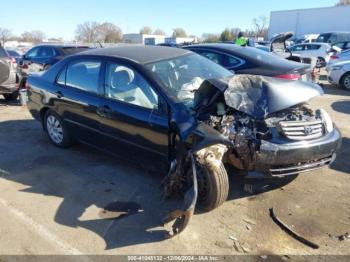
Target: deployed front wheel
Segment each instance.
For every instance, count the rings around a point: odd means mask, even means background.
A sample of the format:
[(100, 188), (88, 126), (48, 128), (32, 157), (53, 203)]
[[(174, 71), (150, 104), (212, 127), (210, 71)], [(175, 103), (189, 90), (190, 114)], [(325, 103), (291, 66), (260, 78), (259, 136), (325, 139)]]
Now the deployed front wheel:
[(198, 198), (197, 205), (199, 210), (207, 212), (212, 210), (218, 207), (223, 204), (226, 200), (228, 196), (229, 190), (229, 182), (227, 173), (225, 168), (222, 162), (219, 167), (214, 170), (208, 167), (202, 165), (198, 166), (197, 170), (198, 190)]
[(53, 144), (59, 147), (64, 148), (68, 147), (72, 144), (71, 139), (67, 130), (65, 127), (63, 122), (61, 118), (54, 112), (50, 110), (45, 114), (44, 121), (45, 129), (50, 140), (51, 140)]

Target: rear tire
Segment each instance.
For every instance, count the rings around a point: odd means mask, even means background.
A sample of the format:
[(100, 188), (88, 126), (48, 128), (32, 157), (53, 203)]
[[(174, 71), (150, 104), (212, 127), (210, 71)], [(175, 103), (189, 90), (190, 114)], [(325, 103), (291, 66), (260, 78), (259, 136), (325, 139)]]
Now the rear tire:
[(226, 200), (228, 196), (229, 192), (229, 182), (227, 172), (222, 162), (217, 170), (213, 170), (205, 166), (200, 166), (197, 168), (198, 172), (197, 171), (198, 187), (198, 207), (200, 211), (208, 212), (218, 207), (223, 204)]
[(341, 84), (340, 82), (342, 88), (346, 90), (350, 91), (350, 73), (347, 73), (342, 77), (341, 82)]
[(67, 129), (64, 124), (63, 120), (61, 118), (58, 114), (51, 110), (48, 110), (45, 115), (44, 118), (44, 124), (45, 130), (49, 138), (54, 145), (61, 148), (66, 148), (71, 146), (72, 144), (72, 140)]
[(19, 96), (19, 92), (17, 91), (14, 92), (10, 94), (3, 94), (4, 97), (6, 101), (13, 101), (17, 100)]

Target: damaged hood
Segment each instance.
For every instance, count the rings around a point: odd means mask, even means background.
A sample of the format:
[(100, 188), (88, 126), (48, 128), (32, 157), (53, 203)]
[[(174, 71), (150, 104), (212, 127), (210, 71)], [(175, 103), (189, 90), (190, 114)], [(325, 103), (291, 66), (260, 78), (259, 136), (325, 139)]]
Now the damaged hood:
[(195, 95), (195, 108), (208, 107), (212, 106), (217, 99), (219, 95), (223, 94), (227, 106), (247, 114), (256, 119), (262, 119), (272, 113), (283, 110), (301, 103), (306, 102), (315, 97), (323, 94), (322, 88), (318, 85), (313, 83), (301, 81), (293, 81), (263, 76), (249, 75), (236, 75), (228, 78), (207, 80), (203, 82), (201, 86), (197, 91)]

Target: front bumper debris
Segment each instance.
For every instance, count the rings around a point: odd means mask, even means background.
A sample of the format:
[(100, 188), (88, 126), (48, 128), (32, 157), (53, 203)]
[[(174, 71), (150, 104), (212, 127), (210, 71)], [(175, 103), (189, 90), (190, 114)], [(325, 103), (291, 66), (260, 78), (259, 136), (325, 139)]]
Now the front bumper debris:
[(188, 224), (194, 213), (198, 195), (198, 190), (197, 177), (196, 166), (193, 154), (190, 155), (192, 170), (192, 185), (185, 194), (184, 199), (183, 208), (175, 210), (166, 215), (163, 221), (164, 224), (167, 224), (175, 220), (172, 226), (172, 232), (166, 232), (166, 238), (170, 238), (180, 233), (185, 229)]
[(326, 135), (314, 140), (289, 143), (274, 143), (262, 140), (260, 147), (260, 151), (256, 154), (255, 172), (256, 171), (269, 175), (276, 176), (291, 175), (309, 171), (331, 164), (335, 160), (336, 151), (341, 147), (341, 135), (338, 129), (335, 126), (334, 130)]

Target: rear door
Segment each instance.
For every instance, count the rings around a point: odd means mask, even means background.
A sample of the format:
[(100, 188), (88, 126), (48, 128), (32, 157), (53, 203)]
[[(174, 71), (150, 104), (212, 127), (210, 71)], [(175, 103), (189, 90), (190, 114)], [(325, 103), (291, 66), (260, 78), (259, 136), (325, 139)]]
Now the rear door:
[(102, 118), (101, 123), (101, 130), (106, 137), (104, 147), (111, 151), (124, 155), (129, 159), (137, 161), (147, 165), (149, 164), (153, 165), (157, 161), (156, 165), (162, 168), (166, 168), (167, 164), (168, 150), (168, 122), (167, 107), (165, 102), (144, 77), (136, 70), (127, 64), (116, 62), (107, 62), (105, 69), (105, 79), (104, 84), (105, 96), (103, 104), (99, 113)]
[(102, 61), (96, 59), (82, 58), (71, 61), (67, 66), (65, 66), (58, 76), (56, 81), (55, 90), (52, 91), (54, 97), (55, 109), (63, 119), (76, 138), (87, 143), (99, 146), (99, 132), (100, 118), (98, 114), (98, 110), (101, 104), (101, 100), (103, 92), (101, 86), (101, 75)]

